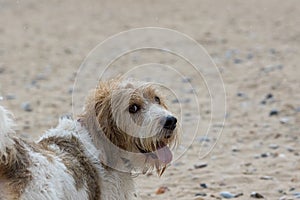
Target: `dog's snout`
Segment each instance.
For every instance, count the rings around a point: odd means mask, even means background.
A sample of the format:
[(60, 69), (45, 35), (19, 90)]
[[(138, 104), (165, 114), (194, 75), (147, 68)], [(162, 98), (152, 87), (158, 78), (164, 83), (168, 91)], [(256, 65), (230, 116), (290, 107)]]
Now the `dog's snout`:
[(175, 117), (171, 116), (167, 116), (166, 119), (164, 126), (165, 129), (174, 130), (176, 127), (177, 119)]

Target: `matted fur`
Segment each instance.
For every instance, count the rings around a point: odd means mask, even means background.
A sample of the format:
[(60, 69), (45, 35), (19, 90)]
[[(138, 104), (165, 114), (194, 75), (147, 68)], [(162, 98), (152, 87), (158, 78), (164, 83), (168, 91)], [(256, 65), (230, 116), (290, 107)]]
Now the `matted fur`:
[[(36, 142), (28, 142), (16, 137), (12, 128), (13, 124), (12, 118), (8, 111), (0, 106), (0, 200), (15, 199), (31, 200), (56, 199), (123, 200), (136, 198), (132, 174), (139, 172), (145, 173), (155, 167), (159, 175), (163, 173), (171, 158), (169, 149), (178, 141), (177, 128), (168, 129), (164, 127), (167, 116), (173, 116), (167, 108), (164, 98), (153, 84), (117, 79), (101, 83), (88, 97), (83, 113), (77, 121), (67, 117), (60, 119), (57, 127), (48, 131)], [(132, 105), (139, 107), (137, 112), (129, 111)]]

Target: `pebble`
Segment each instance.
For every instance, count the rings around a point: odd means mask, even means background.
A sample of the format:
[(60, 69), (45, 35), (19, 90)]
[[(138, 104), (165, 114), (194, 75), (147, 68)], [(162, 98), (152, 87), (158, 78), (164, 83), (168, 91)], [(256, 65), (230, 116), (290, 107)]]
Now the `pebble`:
[(200, 187), (204, 188), (208, 188), (207, 184), (205, 183), (200, 183)]
[(210, 142), (210, 138), (207, 136), (202, 136), (198, 138), (197, 137), (198, 142)]
[(245, 93), (241, 92), (237, 92), (237, 96), (240, 97), (247, 97), (247, 95)]
[(278, 149), (279, 147), (279, 145), (275, 144), (270, 144), (269, 147), (271, 149)]
[(269, 176), (263, 176), (259, 178), (262, 180), (273, 180), (273, 177)]
[(282, 196), (278, 199), (281, 200), (286, 200), (287, 197), (285, 195), (283, 196)]
[(17, 99), (15, 98), (17, 97), (13, 94), (8, 94), (7, 96), (6, 94), (6, 99), (9, 100)]
[(195, 196), (207, 196), (207, 194), (202, 192), (198, 193), (196, 193)]
[(294, 191), (295, 189), (296, 188), (292, 187), (288, 190), (290, 191)]
[(194, 167), (196, 169), (204, 168), (207, 167), (207, 163), (201, 163), (199, 164), (195, 164)]
[(225, 58), (229, 60), (230, 58), (231, 60), (231, 58), (235, 53), (235, 51), (233, 50), (227, 50), (225, 53)]
[(270, 153), (262, 153), (261, 156), (263, 158), (269, 157), (270, 155)]
[(159, 194), (163, 194), (168, 191), (169, 191), (169, 188), (165, 186), (162, 186), (158, 188), (156, 192), (157, 196)]
[(178, 103), (179, 103), (179, 100), (177, 99), (173, 99), (172, 102), (173, 104)]
[(234, 61), (235, 64), (239, 64), (243, 62), (241, 59), (237, 58), (235, 58)]
[(247, 58), (248, 59), (250, 60), (251, 59), (254, 57), (253, 53), (248, 53)]
[(243, 195), (243, 193), (233, 194), (232, 193), (227, 191), (224, 191), (220, 193), (220, 196), (227, 199), (234, 198), (236, 198)]
[(229, 192), (225, 191), (224, 191), (220, 193), (220, 196), (227, 199), (234, 198), (235, 196), (236, 195)]
[(271, 72), (277, 70), (281, 70), (283, 67), (283, 65), (279, 64), (277, 65), (275, 65), (267, 66), (263, 68), (262, 67), (262, 71), (267, 72), (265, 73)]
[(185, 83), (191, 83), (192, 79), (187, 77), (186, 77), (182, 79), (182, 82)]
[(231, 152), (239, 152), (241, 150), (235, 146), (233, 146), (231, 150), (233, 151)]
[(21, 105), (21, 107), (24, 111), (29, 112), (31, 112), (33, 110), (30, 103), (28, 102), (23, 102)]
[(286, 147), (286, 150), (290, 152), (294, 152), (296, 150), (294, 148), (290, 147)]
[(266, 100), (262, 100), (260, 103), (264, 105), (267, 103)]
[(1, 67), (0, 68), (0, 74), (4, 72), (5, 70), (5, 68)]
[(279, 113), (279, 111), (275, 109), (274, 109), (270, 111), (269, 116), (272, 116), (280, 114)]
[(296, 112), (300, 112), (300, 107), (297, 107), (296, 110)]
[(294, 192), (293, 195), (295, 198), (299, 198), (300, 200), (300, 192)]
[(2, 101), (4, 99), (1, 95), (0, 97), (0, 101)]
[(273, 94), (270, 93), (266, 95), (266, 99), (270, 99), (273, 98)]
[(264, 198), (262, 194), (261, 196), (261, 194), (256, 192), (252, 192), (250, 195), (250, 197), (255, 198)]
[(285, 124), (286, 124), (291, 120), (287, 117), (283, 117), (281, 118), (280, 119), (280, 123)]
[(271, 54), (276, 54), (276, 50), (274, 48), (270, 48), (269, 51)]

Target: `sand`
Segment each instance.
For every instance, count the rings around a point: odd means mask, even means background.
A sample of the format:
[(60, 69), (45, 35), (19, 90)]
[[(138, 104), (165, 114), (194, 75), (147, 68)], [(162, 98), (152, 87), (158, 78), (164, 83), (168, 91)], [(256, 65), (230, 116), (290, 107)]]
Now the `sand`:
[[(233, 0), (227, 1), (192, 0), (188, 1), (99, 1), (35, 1), (31, 0), (21, 1), (1, 0), (0, 5), (0, 93), (4, 100), (0, 103), (14, 112), (18, 124), (17, 133), (28, 139), (35, 139), (46, 130), (57, 125), (58, 117), (66, 113), (72, 113), (72, 89), (78, 68), (91, 50), (98, 44), (114, 34), (134, 28), (154, 26), (173, 29), (188, 35), (203, 46), (216, 64), (221, 73), (226, 91), (227, 109), (225, 125), (220, 138), (216, 131), (223, 127), (221, 123), (210, 123), (210, 99), (204, 84), (186, 63), (182, 63), (180, 59), (158, 52), (144, 51), (120, 60), (111, 68), (111, 75), (125, 73), (127, 68), (116, 67), (141, 64), (146, 61), (162, 61), (170, 65), (181, 66), (188, 79), (180, 78), (167, 72), (154, 76), (149, 71), (137, 70), (133, 77), (144, 80), (160, 80), (176, 91), (181, 99), (178, 103), (171, 94), (170, 107), (176, 111), (182, 111), (181, 120), (183, 124), (183, 143), (179, 146), (173, 163), (159, 179), (155, 173), (145, 176), (136, 177), (138, 191), (142, 199), (221, 199), (221, 191), (240, 195), (235, 199), (254, 199), (250, 193), (257, 192), (266, 199), (300, 199), (300, 100), (300, 69), (299, 65), (300, 43), (300, 2), (296, 0), (244, 1)], [(213, 150), (204, 158), (199, 157), (205, 152), (199, 152), (203, 140), (206, 151), (217, 141)], [(90, 78), (93, 72), (78, 84), (84, 86), (91, 83)], [(190, 90), (189, 83), (199, 92), (195, 100)], [(86, 96), (87, 90), (78, 90), (78, 96)], [(157, 194), (159, 187), (164, 187), (162, 194)], [(195, 111), (199, 100), (200, 114)], [(195, 128), (200, 118), (201, 114), (200, 129)], [(212, 127), (205, 136), (209, 123)]]

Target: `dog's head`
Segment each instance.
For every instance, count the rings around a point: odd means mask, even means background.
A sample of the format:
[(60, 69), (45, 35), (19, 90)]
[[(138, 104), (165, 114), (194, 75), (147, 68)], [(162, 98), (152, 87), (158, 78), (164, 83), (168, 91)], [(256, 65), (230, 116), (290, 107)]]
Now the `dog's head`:
[(120, 160), (132, 170), (141, 170), (145, 173), (150, 169), (155, 167), (160, 175), (162, 174), (168, 164), (172, 161), (172, 154), (170, 150), (178, 141), (178, 134), (177, 132), (178, 126), (176, 117), (168, 110), (165, 99), (158, 88), (152, 83), (146, 83), (129, 80), (114, 80), (100, 83), (99, 85), (88, 99), (83, 119), (94, 139), (97, 146), (104, 151), (106, 162), (115, 163), (112, 165), (120, 164)]

